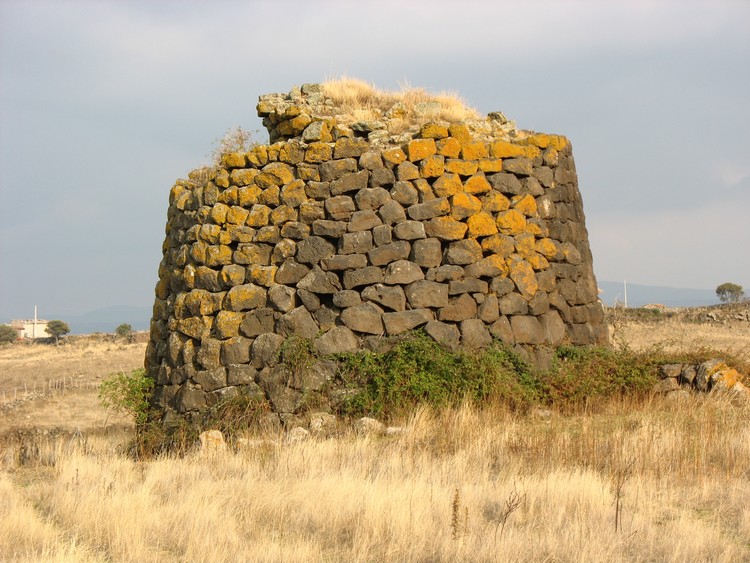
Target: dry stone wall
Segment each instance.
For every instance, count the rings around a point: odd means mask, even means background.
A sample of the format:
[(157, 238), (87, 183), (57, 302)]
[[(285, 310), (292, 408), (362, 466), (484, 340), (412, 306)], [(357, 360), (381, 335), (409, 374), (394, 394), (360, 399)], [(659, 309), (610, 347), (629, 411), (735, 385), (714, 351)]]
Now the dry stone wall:
[(484, 347), (498, 338), (540, 362), (546, 351), (565, 342), (582, 345), (606, 342), (607, 334), (597, 290), (571, 147), (565, 137), (518, 131), (499, 113), (475, 123), (426, 122), (392, 134), (386, 121), (356, 122), (337, 115), (316, 84), (287, 93), (261, 97), (258, 109), (274, 143), (224, 155), (221, 166), (194, 171), (187, 180), (178, 180), (170, 192), (168, 216), (146, 364), (157, 384), (155, 399), (165, 412), (192, 417), (228, 397), (247, 391), (269, 399), (275, 411), (289, 415), (298, 410), (303, 395), (331, 383), (337, 366), (325, 359), (294, 377), (278, 364), (279, 348), (292, 335), (309, 339), (321, 356), (376, 346), (377, 340), (420, 329), (448, 346)]

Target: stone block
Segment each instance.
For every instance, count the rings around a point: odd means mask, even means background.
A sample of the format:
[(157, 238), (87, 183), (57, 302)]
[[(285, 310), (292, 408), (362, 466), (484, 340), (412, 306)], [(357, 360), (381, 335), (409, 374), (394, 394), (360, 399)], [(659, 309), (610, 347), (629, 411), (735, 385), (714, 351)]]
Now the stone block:
[(505, 260), (501, 255), (490, 255), (466, 266), (465, 273), (469, 277), (473, 278), (507, 276), (508, 272), (508, 267)]
[(383, 157), (382, 159), (380, 152), (372, 150), (367, 151), (362, 153), (359, 159), (359, 168), (365, 169), (373, 171), (384, 167)]
[(467, 231), (467, 237), (474, 238), (490, 236), (498, 233), (498, 230), (495, 219), (488, 213), (484, 212), (480, 212), (467, 218), (466, 223), (468, 228)]
[(250, 312), (246, 314), (240, 326), (240, 334), (251, 338), (269, 332), (273, 332), (275, 321), (273, 309), (266, 307), (262, 307)]
[(517, 177), (513, 174), (502, 172), (489, 176), (488, 179), (493, 189), (502, 194), (513, 195), (521, 193), (523, 190), (523, 186)]
[(381, 225), (373, 228), (372, 232), (373, 234), (373, 242), (375, 246), (380, 246), (384, 245), (389, 244), (393, 241), (393, 228), (389, 225)]
[(359, 340), (355, 334), (348, 328), (344, 326), (335, 326), (321, 336), (315, 339), (314, 346), (317, 352), (323, 356), (342, 353), (349, 353), (357, 351), (359, 347)]
[(463, 176), (471, 176), (478, 171), (478, 164), (475, 160), (453, 159), (448, 159), (445, 164), (445, 170), (446, 172)]
[(383, 334), (383, 324), (381, 318), (383, 314), (383, 310), (372, 302), (364, 302), (364, 303), (347, 308), (341, 313), (341, 322), (350, 329), (357, 332), (372, 334)]
[(423, 223), (426, 236), (448, 241), (463, 239), (468, 227), (466, 224), (458, 221), (450, 217), (438, 217)]
[(251, 351), (252, 365), (259, 370), (269, 366), (273, 366), (277, 364), (279, 360), (279, 354), (281, 346), (285, 339), (282, 335), (270, 332), (264, 333), (255, 338), (251, 347)]
[(334, 245), (324, 238), (319, 236), (310, 236), (298, 242), (296, 258), (297, 262), (307, 264), (317, 264), (323, 259), (333, 257), (336, 253), (336, 249)]
[(313, 318), (310, 312), (303, 306), (299, 306), (279, 318), (275, 328), (277, 333), (287, 337), (294, 335), (304, 338), (312, 339), (317, 336), (319, 329), (318, 325)]
[(528, 312), (528, 303), (519, 293), (508, 293), (499, 297), (499, 307), (501, 314), (510, 316), (511, 315), (526, 315)]
[(358, 191), (367, 187), (370, 173), (367, 169), (362, 171), (346, 174), (338, 179), (332, 181), (330, 185), (331, 194), (335, 196), (354, 191)]
[(380, 217), (372, 210), (363, 210), (359, 211), (356, 211), (351, 215), (348, 226), (348, 231), (351, 232), (367, 231), (373, 229), (373, 228), (382, 224)]
[(405, 310), (406, 302), (406, 297), (403, 289), (399, 286), (388, 286), (380, 283), (363, 288), (361, 295), (362, 299), (374, 302), (394, 311), (401, 311)]
[(366, 267), (368, 263), (367, 257), (362, 254), (346, 254), (344, 255), (337, 255), (330, 258), (323, 259), (320, 264), (322, 269), (325, 271), (333, 271), (358, 269)]
[(478, 213), (482, 210), (482, 203), (480, 199), (468, 193), (460, 192), (451, 197), (450, 216), (457, 220), (462, 220), (472, 216)]
[(443, 263), (454, 265), (463, 265), (472, 264), (481, 260), (483, 255), (481, 245), (474, 239), (463, 239), (449, 244), (444, 254)]
[(355, 138), (343, 137), (336, 140), (334, 147), (334, 158), (339, 159), (359, 157), (369, 149), (369, 144), (364, 138)]
[(354, 200), (349, 196), (342, 196), (341, 195), (326, 199), (324, 204), (327, 215), (332, 219), (337, 221), (344, 220), (348, 220), (349, 218), (356, 209)]
[(381, 167), (371, 170), (369, 178), (369, 183), (370, 187), (375, 188), (383, 186), (390, 186), (395, 183), (396, 177), (393, 171), (388, 168)]
[(378, 214), (384, 224), (391, 225), (406, 221), (406, 213), (401, 204), (394, 200), (389, 200), (379, 208)]
[(399, 181), (405, 181), (414, 180), (420, 178), (419, 167), (411, 162), (406, 161), (398, 165), (396, 169), (396, 176)]
[(437, 316), (437, 320), (444, 321), (459, 322), (476, 316), (477, 312), (477, 303), (469, 294), (463, 294), (460, 296), (450, 300), (448, 305), (439, 310)]
[(234, 311), (244, 311), (265, 306), (267, 295), (267, 291), (262, 287), (252, 284), (243, 284), (230, 289), (227, 293), (224, 305), (227, 310)]
[(347, 233), (341, 236), (338, 245), (338, 254), (350, 254), (354, 253), (363, 254), (373, 248), (373, 241), (372, 232), (368, 231), (358, 231), (360, 232)]
[(424, 278), (424, 274), (419, 266), (413, 262), (406, 260), (399, 260), (389, 264), (385, 271), (383, 282), (388, 285), (405, 285)]
[(425, 332), (435, 340), (440, 343), (450, 348), (455, 348), (459, 343), (461, 335), (459, 330), (455, 325), (434, 320), (427, 322), (424, 328)]
[(358, 210), (377, 210), (387, 202), (391, 200), (391, 195), (386, 189), (379, 187), (361, 189), (354, 197)]
[(333, 295), (333, 304), (338, 307), (343, 309), (349, 307), (353, 307), (363, 302), (358, 291), (354, 290), (342, 290)]
[(407, 144), (405, 152), (409, 161), (412, 162), (419, 161), (437, 153), (437, 147), (434, 139), (429, 138), (427, 139), (414, 139)]
[(432, 185), (432, 189), (435, 196), (440, 198), (445, 197), (450, 197), (458, 193), (463, 190), (463, 184), (460, 178), (457, 174), (449, 173), (441, 176), (434, 181)]
[(315, 235), (337, 238), (343, 235), (347, 230), (347, 225), (346, 221), (336, 221), (319, 219), (312, 222), (312, 231)]
[(407, 208), (406, 211), (410, 219), (418, 221), (422, 221), (446, 215), (451, 212), (451, 206), (447, 198), (437, 198), (422, 203), (413, 205)]
[(405, 294), (412, 309), (429, 308), (438, 308), (447, 306), (449, 302), (448, 284), (425, 280), (418, 280), (405, 287)]
[(434, 319), (434, 315), (430, 309), (414, 309), (408, 311), (385, 313), (382, 316), (382, 320), (385, 327), (386, 334), (390, 336), (402, 333), (416, 328)]
[(357, 161), (353, 158), (346, 158), (342, 159), (331, 160), (320, 164), (319, 167), (321, 181), (326, 182), (331, 182), (339, 179), (346, 175), (357, 171)]
[(489, 290), (489, 286), (486, 281), (474, 278), (453, 280), (449, 282), (449, 295), (458, 295), (464, 293), (473, 293), (486, 294)]
[[(250, 348), (253, 340), (237, 336), (226, 340), (222, 342), (221, 355), (221, 363), (225, 366), (233, 364), (248, 364), (250, 361)], [(231, 386), (233, 383), (226, 382)]]
[(462, 345), (466, 347), (475, 349), (487, 347), (491, 345), (493, 340), (489, 331), (481, 320), (476, 318), (462, 320), (460, 324), (461, 340)]
[(509, 344), (514, 344), (515, 340), (509, 319), (506, 316), (502, 316), (490, 326), (490, 332), (494, 337), (499, 339), (503, 342)]
[(510, 322), (516, 344), (541, 344), (545, 342), (545, 330), (537, 317), (517, 315), (510, 318)]
[(289, 258), (283, 262), (276, 272), (275, 279), (277, 283), (284, 284), (295, 284), (305, 277), (311, 269), (304, 264), (300, 264), (293, 259)]
[(409, 206), (418, 203), (419, 199), (419, 194), (418, 192), (411, 182), (405, 181), (397, 181), (391, 189), (390, 192), (392, 199), (403, 205)]
[(313, 293), (322, 294), (334, 294), (342, 289), (338, 276), (333, 272), (326, 272), (316, 265), (297, 283), (297, 288), (305, 289)]
[(425, 224), (420, 221), (409, 221), (404, 221), (395, 225), (393, 229), (393, 233), (396, 238), (404, 240), (417, 240), (426, 238)]
[(268, 303), (276, 310), (285, 313), (291, 311), (296, 305), (296, 290), (288, 285), (273, 284), (268, 291)]
[(384, 277), (384, 273), (382, 269), (376, 266), (367, 267), (355, 270), (348, 270), (344, 272), (343, 280), (344, 288), (349, 289), (365, 285), (371, 285), (383, 282)]
[(442, 246), (440, 241), (435, 238), (416, 240), (411, 244), (411, 250), (408, 259), (423, 268), (435, 268), (441, 265), (442, 259)]
[[(374, 248), (368, 251), (367, 255), (372, 265), (379, 266), (386, 265), (397, 260), (408, 259), (411, 249), (409, 242), (401, 240), (393, 243)], [(360, 268), (367, 264), (363, 264)]]

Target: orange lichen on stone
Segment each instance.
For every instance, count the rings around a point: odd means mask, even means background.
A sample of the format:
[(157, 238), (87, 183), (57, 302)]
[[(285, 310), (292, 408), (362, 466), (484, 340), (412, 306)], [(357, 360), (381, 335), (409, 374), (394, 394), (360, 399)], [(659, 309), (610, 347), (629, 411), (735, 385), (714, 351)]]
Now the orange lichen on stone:
[(457, 193), (463, 189), (463, 184), (457, 174), (444, 174), (435, 180), (432, 186), (432, 190), (437, 197), (449, 197)]
[(274, 283), (277, 270), (277, 266), (269, 266), (249, 265), (247, 271), (248, 279), (258, 285), (265, 287), (270, 287)]
[(418, 161), (433, 155), (437, 153), (437, 148), (434, 139), (414, 139), (408, 143), (406, 152), (408, 157), (408, 160), (412, 162)]
[(453, 137), (450, 137), (437, 141), (437, 149), (439, 154), (448, 158), (458, 158), (461, 150), (461, 145), (459, 141)]
[(238, 205), (246, 207), (256, 203), (258, 203), (260, 194), (261, 194), (261, 189), (255, 185), (247, 186), (238, 189)]
[(332, 148), (329, 143), (319, 142), (311, 142), (308, 146), (305, 152), (304, 161), (310, 163), (318, 163), (330, 160), (332, 156)]
[(247, 164), (247, 158), (246, 153), (242, 152), (233, 152), (231, 153), (226, 153), (222, 155), (221, 162), (222, 166), (229, 168), (244, 168)]
[(483, 251), (492, 253), (507, 258), (512, 254), (515, 248), (514, 238), (501, 234), (496, 234), (482, 240), (481, 244)]
[(504, 211), (510, 208), (510, 200), (500, 192), (494, 190), (483, 198), (483, 210), (493, 213)]
[(266, 145), (258, 145), (251, 150), (247, 152), (246, 156), (249, 164), (253, 166), (265, 166), (268, 162), (268, 151)]
[(520, 157), (535, 158), (541, 153), (538, 147), (527, 145), (520, 145), (518, 144), (500, 140), (490, 144), (490, 155), (495, 158), (507, 158)]
[(523, 296), (528, 299), (532, 298), (536, 293), (538, 289), (538, 284), (534, 270), (529, 262), (519, 257), (511, 256), (507, 261), (509, 272), (509, 276)]
[(470, 238), (493, 235), (497, 233), (498, 231), (496, 223), (494, 219), (489, 213), (484, 212), (480, 212), (469, 217), (466, 222), (468, 227), (467, 236)]
[(403, 162), (407, 159), (406, 153), (399, 147), (395, 147), (384, 150), (381, 154), (382, 157), (385, 162), (395, 165), (401, 164)]
[(445, 170), (445, 166), (444, 157), (439, 155), (432, 155), (420, 161), (420, 173), (423, 178), (435, 178), (441, 176)]
[(469, 129), (466, 125), (462, 124), (451, 124), (448, 129), (451, 137), (454, 137), (462, 146), (469, 143), (473, 142), (473, 138)]
[(529, 194), (515, 195), (511, 200), (511, 207), (522, 213), (528, 217), (533, 217), (537, 215), (537, 206), (535, 198)]
[(480, 171), (487, 173), (493, 173), (502, 171), (502, 159), (481, 159), (478, 163), (478, 167)]
[(536, 239), (531, 233), (521, 233), (515, 237), (515, 248), (517, 253), (524, 258), (526, 258), (536, 251), (535, 248)]
[(224, 188), (228, 188), (230, 184), (230, 178), (228, 172), (225, 170), (220, 170), (214, 179), (214, 183), (215, 183), (217, 187)]
[(240, 186), (245, 186), (251, 184), (256, 176), (258, 175), (258, 171), (252, 168), (246, 169), (238, 169), (231, 170), (230, 177), (230, 181), (231, 185)]
[(476, 214), (482, 210), (482, 202), (474, 196), (468, 193), (463, 192), (459, 192), (451, 197), (451, 215), (454, 219), (461, 220)]
[(552, 239), (548, 238), (543, 238), (536, 241), (535, 248), (536, 252), (537, 252), (549, 259), (554, 258), (558, 254), (559, 250), (558, 246)]
[(449, 133), (447, 128), (443, 126), (439, 125), (435, 123), (425, 123), (421, 128), (419, 133), (419, 137), (423, 138), (442, 139), (448, 137)]
[(476, 173), (478, 169), (478, 164), (476, 161), (472, 161), (457, 159), (448, 159), (445, 163), (445, 171), (466, 176), (470, 176)]
[(444, 240), (459, 240), (463, 238), (468, 228), (466, 224), (449, 217), (438, 217), (424, 223), (425, 227), (425, 231), (428, 236)]
[(560, 135), (540, 134), (532, 134), (521, 140), (520, 143), (531, 145), (541, 148), (541, 149), (552, 148), (559, 152), (570, 144), (566, 137)]
[(233, 206), (226, 212), (226, 222), (230, 224), (237, 225), (244, 224), (249, 214), (248, 210), (240, 206)]
[(464, 185), (464, 189), (467, 193), (474, 194), (483, 193), (491, 191), (492, 187), (486, 179), (485, 175), (482, 173), (478, 173), (467, 179)]
[(532, 252), (531, 254), (525, 257), (534, 270), (538, 271), (546, 269), (549, 267), (549, 262), (545, 257), (538, 253)]
[(469, 142), (463, 144), (461, 151), (462, 158), (466, 160), (476, 160), (486, 158), (488, 155), (488, 148), (486, 144), (481, 142)]
[(496, 221), (499, 231), (504, 234), (513, 235), (519, 234), (525, 232), (526, 220), (523, 214), (517, 210), (511, 209), (506, 211), (499, 213)]

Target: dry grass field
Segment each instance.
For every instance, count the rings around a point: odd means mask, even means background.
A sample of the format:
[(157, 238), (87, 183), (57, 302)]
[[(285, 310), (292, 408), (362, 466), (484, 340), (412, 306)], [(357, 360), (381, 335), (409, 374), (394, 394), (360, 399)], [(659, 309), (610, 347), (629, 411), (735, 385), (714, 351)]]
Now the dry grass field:
[[(33, 447), (20, 457), (18, 441), (4, 440), (0, 461), (0, 562), (233, 562), (342, 561), (423, 562), (743, 562), (750, 558), (750, 407), (715, 396), (653, 397), (645, 401), (615, 400), (605, 405), (564, 415), (556, 412), (517, 415), (496, 404), (483, 410), (467, 407), (438, 412), (420, 408), (399, 422), (403, 431), (386, 436), (361, 436), (344, 427), (333, 437), (291, 442), (277, 434), (257, 435), (235, 451), (135, 461), (123, 453), (129, 430), (96, 405), (96, 383), (109, 373), (141, 366), (144, 346), (108, 344), (81, 346), (0, 348), (0, 383), (6, 392), (20, 382), (39, 388), (64, 374), (83, 383), (4, 407), (0, 436), (13, 436), (22, 427)], [(677, 320), (647, 322), (624, 319), (614, 329), (619, 341), (633, 347), (712, 347), (746, 355), (750, 342), (749, 323), (699, 324)]]

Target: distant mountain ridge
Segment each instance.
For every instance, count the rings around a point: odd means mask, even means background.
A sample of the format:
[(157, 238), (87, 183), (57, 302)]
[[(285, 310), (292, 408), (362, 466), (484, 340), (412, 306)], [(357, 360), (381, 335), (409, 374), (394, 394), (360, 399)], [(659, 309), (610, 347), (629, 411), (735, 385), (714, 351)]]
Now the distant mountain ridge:
[[(689, 307), (711, 305), (719, 303), (715, 290), (707, 289), (681, 288), (642, 285), (627, 282), (627, 307), (639, 307), (649, 304), (660, 304), (670, 307)], [(616, 303), (625, 304), (625, 282), (599, 281), (600, 297), (601, 301), (607, 305), (612, 305)]]

